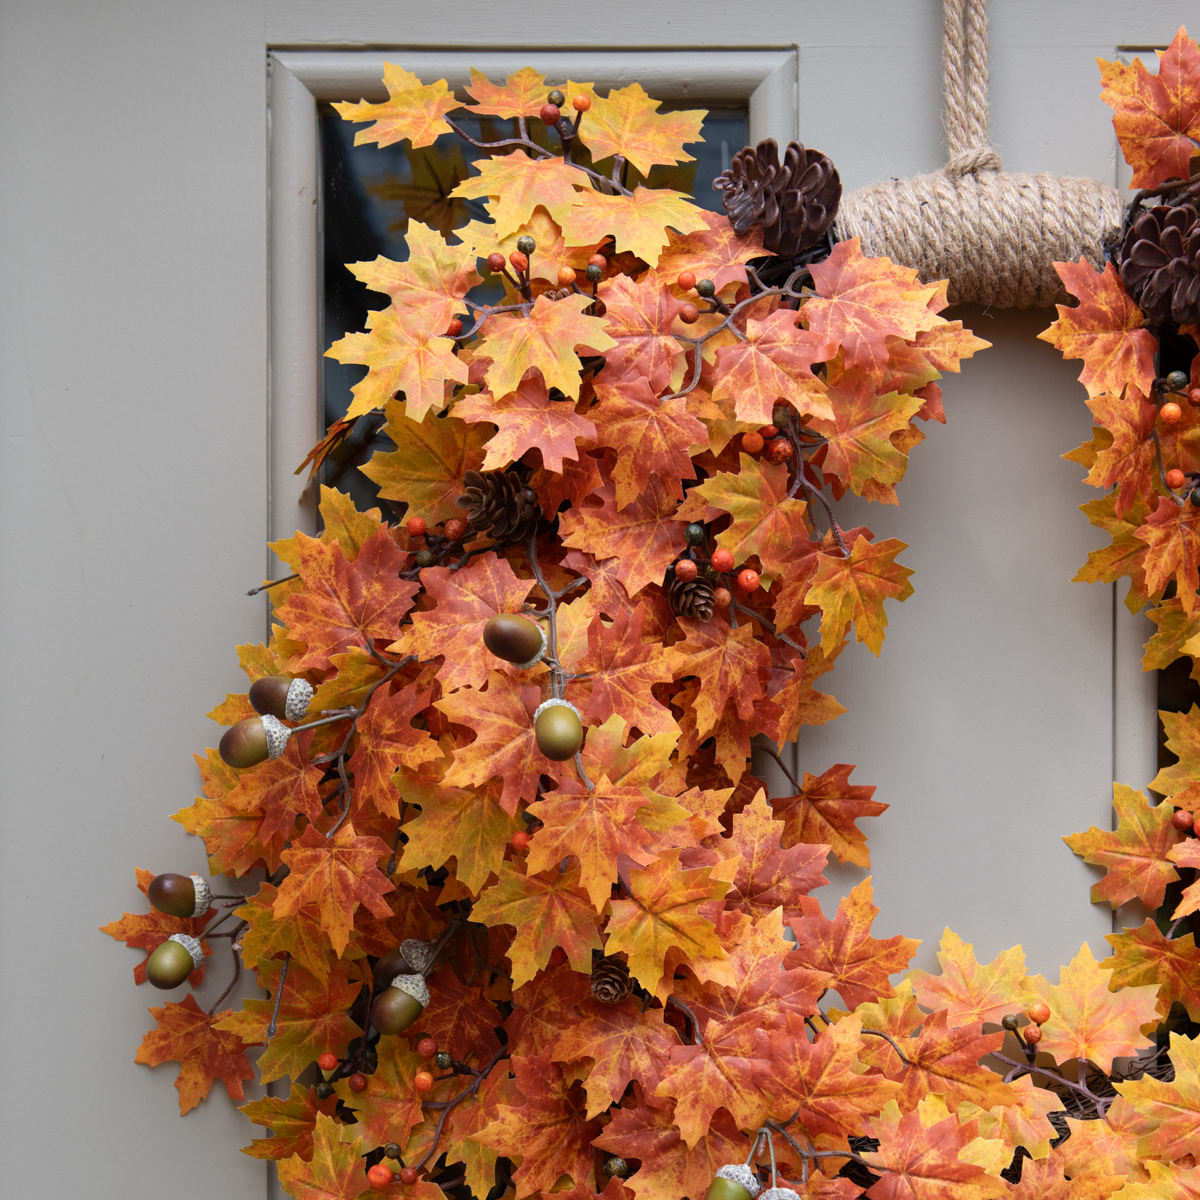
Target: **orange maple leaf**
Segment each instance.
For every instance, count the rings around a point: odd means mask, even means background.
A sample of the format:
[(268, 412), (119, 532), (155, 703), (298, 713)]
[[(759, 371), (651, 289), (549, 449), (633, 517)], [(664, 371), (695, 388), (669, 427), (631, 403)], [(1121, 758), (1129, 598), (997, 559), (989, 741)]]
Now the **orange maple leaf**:
[(1154, 360), (1158, 344), (1150, 331), (1142, 328), (1143, 314), (1126, 292), (1112, 263), (1108, 263), (1098, 272), (1082, 256), (1078, 263), (1058, 262), (1054, 265), (1068, 292), (1079, 299), (1078, 306), (1057, 305), (1058, 319), (1037, 336), (1060, 350), (1065, 358), (1083, 358), (1084, 365), (1079, 378), (1093, 399), (1106, 391), (1120, 397), (1128, 382), (1147, 395), (1155, 375)]
[(500, 1046), (494, 1027), (500, 1023), (495, 1005), (485, 996), (483, 986), (479, 984), (469, 987), (462, 982), (452, 968), (446, 967), (435, 972), (429, 979), (431, 999), (421, 1016), (421, 1029), (457, 1058), (464, 1059), (473, 1053), (481, 1055), (485, 1060)]
[(774, 257), (762, 245), (762, 229), (758, 226), (751, 228), (745, 237), (738, 237), (726, 215), (705, 211), (701, 213), (705, 226), (684, 236), (667, 229), (669, 245), (659, 256), (657, 266), (658, 276), (672, 283), (683, 272), (690, 272), (698, 279), (711, 279), (718, 294), (729, 282), (746, 283), (748, 278), (745, 264), (757, 257)]
[(315, 906), (307, 905), (291, 918), (276, 920), (273, 909), (279, 888), (264, 882), (256, 894), (235, 910), (235, 916), (248, 922), (248, 928), (240, 935), (241, 953), (244, 962), (251, 966), (257, 961), (268, 961), (277, 955), (288, 954), (313, 976), (322, 981), (328, 977), (330, 945), (328, 937), (320, 926)]
[(1159, 72), (1153, 76), (1137, 57), (1128, 64), (1097, 59), (1103, 83), (1102, 100), (1114, 109), (1113, 123), (1126, 160), (1134, 169), (1131, 187), (1152, 188), (1170, 178), (1189, 178), (1190, 160), (1200, 135), (1200, 53), (1182, 25), (1167, 50), (1159, 52)]
[(636, 281), (624, 274), (615, 275), (600, 286), (596, 292), (605, 306), (605, 330), (614, 340), (614, 344), (605, 354), (605, 375), (615, 381), (629, 374), (646, 381), (655, 395), (679, 388), (684, 372), (684, 347), (672, 334), (672, 326), (682, 306), (673, 296), (659, 276), (651, 269)]
[(546, 103), (547, 89), (544, 75), (527, 66), (509, 75), (504, 85), (493, 84), (483, 73), (471, 67), (471, 83), (465, 89), (477, 102), (469, 108), (474, 115), (489, 115), (507, 119), (537, 116)]
[(1194, 704), (1188, 713), (1159, 712), (1159, 716), (1167, 737), (1166, 748), (1178, 758), (1177, 762), (1160, 770), (1149, 786), (1153, 790), (1170, 797), (1172, 805), (1195, 811), (1200, 807), (1200, 707)]
[(681, 148), (684, 144), (704, 141), (700, 131), (706, 112), (701, 110), (658, 112), (660, 102), (652, 98), (635, 82), (625, 87), (611, 90), (606, 98), (592, 93), (592, 105), (582, 121), (578, 135), (591, 151), (596, 161), (622, 154), (642, 175), (647, 175), (653, 165), (673, 165), (695, 159)]
[(1118, 819), (1118, 828), (1112, 831), (1091, 826), (1087, 832), (1063, 837), (1063, 841), (1087, 862), (1107, 868), (1106, 876), (1091, 888), (1092, 903), (1108, 901), (1114, 909), (1137, 896), (1150, 909), (1162, 906), (1165, 887), (1180, 876), (1166, 857), (1170, 848), (1182, 841), (1184, 835), (1170, 824), (1174, 806), (1168, 804), (1150, 805), (1142, 793), (1121, 784), (1113, 784), (1113, 803)]
[(821, 553), (806, 596), (806, 602), (821, 607), (823, 614), (820, 630), (823, 650), (828, 653), (842, 642), (848, 627), (853, 622), (858, 642), (863, 642), (878, 656), (881, 651), (887, 620), (884, 610), (884, 599), (906, 600), (914, 591), (908, 580), (913, 572), (893, 560), (908, 545), (893, 538), (875, 544), (860, 535), (846, 558)]
[(391, 1141), (404, 1145), (413, 1127), (423, 1120), (422, 1095), (414, 1085), (414, 1077), (419, 1071), (427, 1069), (427, 1061), (408, 1049), (398, 1037), (382, 1038), (377, 1046), (378, 1062), (367, 1089), (361, 1092), (352, 1091), (346, 1078), (337, 1080), (333, 1086), (342, 1102), (354, 1111), (356, 1122), (352, 1130), (362, 1141), (362, 1151), (369, 1151)]
[[(555, 1046), (562, 1033), (575, 1027), (579, 1019), (576, 1008), (591, 1001), (591, 993), (588, 975), (575, 971), (565, 962), (558, 966), (538, 972), (534, 979), (513, 991), (511, 1013), (504, 1023), (511, 1054), (528, 1058), (540, 1055), (553, 1055)], [(556, 1056), (554, 1061), (564, 1061)]]
[(281, 856), (291, 871), (280, 886), (273, 912), (276, 918), (294, 915), (302, 906), (310, 902), (317, 905), (321, 927), (327, 932), (334, 950), (340, 955), (349, 941), (355, 909), (361, 904), (378, 917), (392, 916), (390, 906), (381, 897), (395, 888), (375, 864), (390, 853), (390, 847), (379, 838), (356, 836), (352, 821), (347, 821), (329, 839), (310, 825)]
[(1092, 486), (1107, 488), (1119, 483), (1114, 510), (1116, 518), (1123, 518), (1137, 505), (1154, 496), (1153, 476), (1156, 471), (1156, 453), (1153, 438), (1157, 410), (1136, 387), (1130, 386), (1120, 395), (1105, 393), (1087, 401), (1097, 425), (1112, 435), (1110, 444), (1098, 452), (1086, 480)]
[(242, 1080), (254, 1078), (255, 1073), (245, 1057), (242, 1040), (239, 1036), (221, 1031), (216, 1024), (232, 1010), (228, 1010), (211, 1017), (200, 1008), (193, 995), (188, 994), (182, 1003), (168, 1002), (162, 1007), (148, 1010), (157, 1022), (157, 1028), (145, 1034), (134, 1061), (154, 1067), (168, 1061), (178, 1061), (181, 1068), (174, 1084), (179, 1092), (180, 1114), (186, 1114), (208, 1095), (214, 1081), (220, 1077), (231, 1097), (244, 1100)]
[(753, 625), (745, 622), (734, 629), (725, 622), (717, 619), (707, 622), (681, 617), (678, 621), (686, 636), (684, 641), (673, 645), (668, 652), (672, 656), (674, 677), (696, 676), (702, 683), (694, 703), (698, 732), (704, 735), (718, 723), (727, 701), (733, 701), (739, 717), (746, 722), (752, 715), (757, 701), (764, 694), (760, 674), (765, 675), (770, 667), (770, 652), (753, 634)]
[(1113, 970), (1110, 989), (1117, 991), (1125, 987), (1158, 984), (1160, 988), (1158, 1011), (1165, 1017), (1174, 1001), (1182, 1002), (1193, 1022), (1200, 1018), (1200, 954), (1192, 933), (1167, 939), (1150, 917), (1141, 927), (1124, 929), (1121, 933), (1104, 935), (1114, 948), (1114, 955), (1100, 963), (1101, 967)]
[[(1200, 872), (1200, 840), (1191, 838), (1176, 846), (1168, 853), (1168, 857), (1177, 865), (1187, 867)], [(1181, 901), (1172, 914), (1172, 919), (1176, 920), (1200, 910), (1200, 873), (1190, 885), (1182, 893)]]
[(770, 802), (776, 813), (784, 821), (784, 844), (828, 844), (840, 862), (850, 862), (857, 866), (869, 867), (870, 859), (865, 837), (854, 822), (860, 817), (879, 815), (890, 806), (871, 799), (876, 789), (871, 785), (851, 785), (848, 780), (854, 765), (836, 764), (818, 777), (804, 772), (801, 789), (795, 796), (772, 798)]
[(685, 194), (667, 189), (636, 187), (631, 195), (606, 195), (590, 191), (556, 218), (560, 221), (566, 238), (573, 244), (590, 244), (602, 242), (610, 234), (614, 239), (616, 250), (630, 252), (647, 262), (656, 262), (668, 237), (666, 230), (669, 226), (685, 234), (708, 227), (703, 211), (693, 204)]
[[(445, 1147), (447, 1163), (462, 1162), (467, 1187), (475, 1197), (485, 1197), (495, 1184), (498, 1154), (492, 1149), (475, 1140), (475, 1135), (497, 1117), (500, 1105), (517, 1106), (522, 1098), (514, 1080), (504, 1070), (493, 1070), (484, 1081), (475, 1095), (458, 1104), (450, 1111), (448, 1124), (438, 1148)], [(429, 1146), (433, 1146), (432, 1137), (437, 1125), (431, 1120), (427, 1125), (429, 1132)], [(409, 1145), (408, 1154), (415, 1158), (423, 1151), (420, 1147)]]
[(239, 877), (265, 862), (270, 870), (276, 870), (280, 863), (279, 854), (283, 847), (282, 840), (265, 847), (257, 838), (264, 814), (258, 809), (245, 810), (229, 805), (224, 798), (236, 787), (238, 772), (221, 761), (216, 748), (206, 750), (207, 757), (193, 756), (204, 780), (205, 796), (198, 797), (195, 803), (171, 816), (187, 831), (203, 838), (209, 858), (209, 870)]
[(1138, 1144), (1138, 1155), (1159, 1157), (1169, 1161), (1200, 1153), (1200, 1040), (1171, 1032), (1168, 1053), (1175, 1072), (1174, 1081), (1167, 1083), (1146, 1074), (1139, 1079), (1115, 1085), (1118, 1092), (1141, 1116), (1159, 1121), (1157, 1128), (1143, 1136)]
[(312, 1137), (312, 1157), (307, 1162), (299, 1155), (280, 1161), (277, 1168), (281, 1185), (296, 1200), (354, 1200), (369, 1188), (362, 1159), (362, 1139), (345, 1142), (341, 1140), (341, 1133), (346, 1127), (339, 1121), (321, 1113), (317, 1115)]
[(1020, 945), (999, 953), (991, 963), (982, 966), (976, 959), (973, 944), (967, 943), (947, 927), (944, 931), (938, 954), (943, 973), (936, 976), (921, 970), (913, 970), (908, 975), (918, 1002), (926, 1008), (936, 1011), (945, 1010), (950, 1026), (986, 1023), (998, 1024), (1003, 1016), (1020, 1010), (1025, 1003), (1021, 987), (1025, 974), (1024, 953)]
[(411, 684), (389, 695), (384, 687), (375, 692), (366, 711), (357, 723), (357, 746), (348, 763), (348, 769), (354, 777), (354, 799), (357, 806), (368, 802), (380, 814), (392, 817), (399, 816), (399, 793), (392, 779), (401, 766), (414, 769), (424, 762), (442, 757), (442, 749), (426, 730), (415, 728), (411, 721), (429, 705), (432, 692)]
[(289, 739), (283, 755), (277, 759), (269, 759), (256, 767), (239, 773), (237, 783), (224, 800), (231, 808), (263, 814), (256, 836), (263, 844), (288, 839), (295, 825), (297, 816), (303, 814), (311, 823), (322, 814), (324, 803), (317, 788), (324, 772), (309, 761), (309, 749), (314, 734), (310, 730)]
[(385, 63), (383, 81), (389, 93), (389, 100), (383, 103), (357, 102), (338, 102), (333, 106), (343, 119), (355, 123), (374, 121), (370, 128), (355, 132), (355, 145), (377, 142), (381, 149), (408, 137), (413, 148), (431, 145), (440, 134), (449, 130), (444, 118), (446, 113), (460, 106), (444, 79), (432, 84), (423, 85), (417, 75), (396, 64)]
[(331, 1118), (338, 1102), (334, 1095), (318, 1101), (312, 1088), (292, 1082), (290, 1095), (286, 1097), (271, 1096), (240, 1106), (239, 1110), (254, 1123), (266, 1127), (274, 1136), (255, 1139), (250, 1145), (242, 1148), (242, 1152), (254, 1158), (279, 1159), (295, 1156), (309, 1162), (313, 1154), (313, 1135), (319, 1113)]
[(449, 194), (453, 197), (488, 199), (488, 212), (494, 223), (494, 237), (501, 238), (529, 221), (538, 205), (543, 207), (560, 226), (566, 227), (566, 218), (576, 200), (576, 187), (590, 187), (588, 176), (577, 167), (565, 162), (561, 157), (532, 158), (519, 148), (509, 154), (480, 158), (471, 164), (480, 174), (463, 181)]
[(1143, 562), (1147, 586), (1157, 593), (1174, 577), (1184, 611), (1190, 616), (1196, 607), (1197, 590), (1200, 585), (1200, 509), (1188, 503), (1181, 504), (1171, 497), (1159, 496), (1157, 508), (1136, 531), (1135, 536), (1149, 547)]

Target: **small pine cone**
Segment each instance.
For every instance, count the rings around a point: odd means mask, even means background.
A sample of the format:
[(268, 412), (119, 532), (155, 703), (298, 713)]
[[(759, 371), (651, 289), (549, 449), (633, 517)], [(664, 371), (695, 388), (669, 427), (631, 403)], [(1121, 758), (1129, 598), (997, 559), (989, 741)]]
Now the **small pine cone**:
[(621, 1003), (630, 995), (632, 988), (628, 967), (624, 960), (616, 956), (606, 956), (596, 961), (593, 965), (591, 973), (591, 989), (593, 997), (604, 1003), (611, 1004)]
[(791, 141), (780, 165), (776, 140), (765, 139), (755, 148), (747, 147), (734, 156), (731, 167), (715, 179), (712, 187), (722, 193), (722, 202), (737, 234), (743, 237), (754, 225), (762, 226), (764, 247), (788, 260), (816, 243), (833, 224), (841, 197), (840, 176), (829, 157)]
[(457, 497), (455, 503), (466, 510), (469, 524), (477, 532), (488, 533), (499, 543), (522, 543), (536, 531), (542, 515), (536, 492), (523, 483), (516, 471), (482, 471), (468, 470), (464, 477), (465, 494)]
[(564, 299), (573, 294), (574, 290), (570, 287), (563, 287), (561, 288), (547, 291), (541, 294), (548, 300), (553, 301)]
[(1120, 276), (1130, 295), (1152, 324), (1165, 325), (1171, 322), (1178, 326), (1200, 323), (1200, 216), (1190, 204), (1173, 206), (1156, 206), (1139, 215), (1126, 234), (1120, 253)]
[(667, 594), (672, 610), (676, 615), (708, 621), (712, 618), (715, 600), (712, 584), (701, 576), (686, 583), (672, 572), (667, 584)]

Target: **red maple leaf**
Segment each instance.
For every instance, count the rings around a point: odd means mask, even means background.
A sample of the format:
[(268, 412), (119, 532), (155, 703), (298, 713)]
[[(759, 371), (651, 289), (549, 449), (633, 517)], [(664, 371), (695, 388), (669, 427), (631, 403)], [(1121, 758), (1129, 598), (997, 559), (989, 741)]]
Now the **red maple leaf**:
[(395, 817), (399, 815), (399, 794), (392, 778), (401, 767), (414, 769), (424, 762), (442, 757), (442, 750), (428, 732), (414, 727), (411, 720), (429, 705), (432, 692), (411, 684), (390, 695), (384, 687), (375, 692), (366, 711), (357, 724), (358, 743), (347, 767), (354, 777), (354, 799), (357, 806), (367, 802), (380, 814)]
[(870, 785), (853, 785), (848, 781), (854, 765), (836, 764), (818, 777), (804, 771), (800, 791), (795, 796), (771, 798), (771, 805), (784, 822), (784, 844), (827, 844), (840, 862), (850, 862), (862, 867), (871, 866), (865, 837), (855, 824), (857, 818), (882, 814), (889, 806), (871, 799), (876, 789)]

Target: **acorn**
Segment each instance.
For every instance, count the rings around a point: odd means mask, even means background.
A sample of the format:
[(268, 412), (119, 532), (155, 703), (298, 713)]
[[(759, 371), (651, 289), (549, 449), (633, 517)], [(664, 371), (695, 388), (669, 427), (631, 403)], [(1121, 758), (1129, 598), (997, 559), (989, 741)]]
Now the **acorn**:
[(371, 1010), (370, 1024), (381, 1034), (397, 1034), (408, 1028), (416, 1021), (431, 1000), (424, 978), (419, 975), (406, 974), (395, 977), (388, 988), (377, 998)]
[(268, 758), (276, 759), (283, 756), (291, 731), (274, 716), (268, 714), (245, 719), (232, 726), (222, 737), (218, 747), (220, 756), (227, 764), (236, 768), (248, 768), (259, 764)]
[(254, 681), (250, 687), (248, 697), (252, 706), (258, 713), (292, 721), (299, 721), (305, 716), (315, 690), (309, 682), (302, 678), (289, 678), (285, 676), (267, 676)]
[(756, 1200), (760, 1193), (761, 1187), (753, 1170), (746, 1164), (731, 1164), (719, 1168), (705, 1195), (705, 1200)]
[(485, 625), (483, 635), (484, 644), (491, 653), (521, 669), (529, 669), (541, 660), (547, 645), (545, 633), (541, 625), (519, 614), (506, 613), (493, 616)]
[(175, 934), (158, 946), (146, 962), (146, 976), (152, 986), (164, 990), (175, 988), (187, 980), (191, 973), (200, 968), (203, 962), (203, 952), (199, 941), (185, 934)]
[(166, 914), (182, 918), (197, 918), (207, 912), (212, 903), (212, 894), (206, 882), (195, 873), (188, 877), (172, 873), (157, 875), (150, 883), (147, 894), (151, 904), (157, 910)]
[(539, 706), (534, 715), (535, 738), (540, 752), (546, 757), (554, 761), (562, 761), (572, 758), (579, 750), (583, 741), (583, 730), (580, 717), (576, 707), (563, 699), (549, 699)]

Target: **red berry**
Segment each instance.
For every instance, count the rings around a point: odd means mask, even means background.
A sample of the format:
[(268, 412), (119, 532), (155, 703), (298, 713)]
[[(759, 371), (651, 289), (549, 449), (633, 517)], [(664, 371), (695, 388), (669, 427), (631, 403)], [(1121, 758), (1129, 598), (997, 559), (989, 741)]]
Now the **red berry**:
[(556, 105), (547, 103), (540, 109), (539, 116), (546, 126), (552, 126), (557, 125), (561, 115), (560, 108)]
[(1178, 830), (1185, 833), (1193, 831), (1194, 825), (1194, 814), (1185, 809), (1177, 809), (1173, 814), (1171, 820), (1173, 827)]
[(531, 840), (530, 834), (526, 831), (517, 831), (512, 836), (510, 840), (513, 847), (519, 851), (523, 851), (527, 849)]
[(1024, 1040), (1030, 1046), (1036, 1045), (1042, 1039), (1043, 1031), (1040, 1025), (1036, 1024), (1029, 1024), (1023, 1028), (1021, 1032)]
[(424, 535), (427, 530), (427, 524), (424, 518), (414, 516), (408, 519), (406, 523), (406, 527), (409, 534), (414, 537)]
[(607, 258), (603, 254), (595, 253), (588, 258), (588, 266), (598, 266), (603, 270), (607, 268), (608, 262)]
[(739, 589), (744, 592), (749, 593), (757, 590), (760, 585), (760, 577), (758, 572), (750, 568), (745, 568), (738, 574), (736, 582)]
[(451, 320), (447, 328), (446, 336), (456, 337), (461, 334), (463, 327), (463, 322), (456, 318)]
[(426, 1037), (420, 1040), (417, 1047), (418, 1054), (424, 1058), (428, 1059), (433, 1057), (437, 1052), (437, 1043), (434, 1039)]
[(745, 433), (741, 436), (741, 447), (744, 452), (751, 454), (758, 454), (764, 447), (764, 440), (761, 434), (752, 431)]
[(725, 548), (719, 548), (713, 552), (711, 559), (711, 564), (714, 570), (718, 572), (728, 572), (734, 566), (735, 560), (733, 553), (729, 550)]
[(505, 259), (503, 254), (499, 252), (494, 252), (487, 257), (487, 265), (490, 271), (497, 273), (501, 272), (505, 266)]
[(393, 1173), (391, 1169), (381, 1163), (368, 1168), (367, 1179), (372, 1188), (381, 1189), (391, 1184), (393, 1180)]
[(695, 323), (698, 319), (700, 314), (698, 309), (694, 304), (688, 303), (684, 303), (681, 307), (678, 314), (680, 320), (684, 323), (689, 325)]
[(693, 581), (697, 577), (698, 571), (697, 563), (690, 559), (682, 559), (675, 564), (675, 577), (685, 583)]
[(1172, 401), (1164, 404), (1160, 411), (1160, 417), (1163, 423), (1169, 425), (1174, 425), (1181, 419), (1182, 411), (1178, 403)]
[(367, 1079), (364, 1074), (357, 1072), (349, 1077), (348, 1083), (351, 1090), (355, 1092), (361, 1092), (366, 1090), (367, 1086)]
[(679, 288), (685, 291), (689, 291), (695, 286), (696, 278), (694, 272), (686, 271), (679, 274), (677, 280), (677, 284)]
[(399, 1173), (401, 1182), (406, 1185), (410, 1185), (416, 1181), (417, 1177), (417, 1173), (415, 1169), (411, 1167), (402, 1167)]
[(778, 427), (773, 424), (769, 424), (760, 428), (759, 432), (762, 437), (768, 441), (775, 438), (779, 435)]
[(432, 1074), (427, 1071), (418, 1071), (414, 1077), (414, 1086), (418, 1091), (425, 1092), (431, 1089), (435, 1083)]
[(575, 110), (579, 112), (585, 112), (590, 109), (592, 102), (590, 97), (584, 94), (573, 97), (572, 104)]
[(1051, 1011), (1048, 1005), (1043, 1002), (1037, 1002), (1029, 1007), (1026, 1014), (1030, 1020), (1038, 1025), (1044, 1024), (1050, 1019)]
[(528, 257), (520, 251), (514, 251), (509, 255), (508, 260), (517, 271), (522, 272), (528, 269)]
[(718, 608), (726, 608), (730, 605), (732, 598), (731, 594), (727, 588), (719, 587), (715, 589), (713, 594), (714, 602)]
[(557, 273), (557, 279), (560, 286), (569, 286), (574, 283), (577, 277), (576, 271), (569, 266), (562, 266)]
[(1177, 468), (1173, 468), (1166, 473), (1166, 482), (1170, 488), (1175, 489), (1181, 488), (1187, 479), (1183, 471)]
[(777, 437), (771, 441), (767, 447), (767, 456), (771, 462), (779, 463), (785, 461), (793, 455), (793, 446), (787, 438)]
[(456, 541), (462, 538), (466, 532), (467, 527), (465, 522), (456, 518), (454, 518), (444, 523), (444, 533), (447, 539), (451, 541)]
[(1188, 394), (1188, 400), (1191, 405), (1200, 407), (1200, 388), (1192, 388)]
[(338, 1066), (339, 1061), (336, 1055), (328, 1051), (321, 1054), (317, 1060), (319, 1068), (323, 1071), (330, 1071), (334, 1069)]

